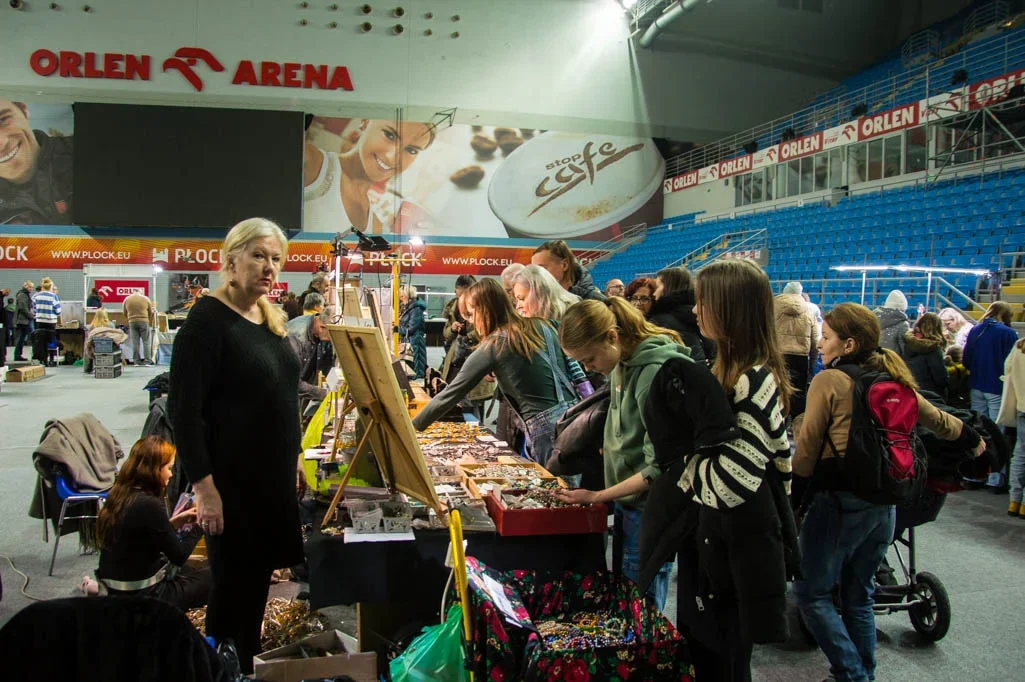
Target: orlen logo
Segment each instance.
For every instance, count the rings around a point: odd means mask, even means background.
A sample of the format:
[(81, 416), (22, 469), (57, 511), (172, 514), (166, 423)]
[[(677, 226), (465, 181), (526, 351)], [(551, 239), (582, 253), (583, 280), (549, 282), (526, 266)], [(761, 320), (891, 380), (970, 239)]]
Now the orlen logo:
[[(153, 79), (151, 54), (140, 54), (82, 52), (41, 48), (32, 52), (28, 63), (33, 72), (42, 77), (78, 78), (116, 80), (149, 81)], [(244, 59), (238, 62), (233, 72), (231, 85), (353, 91), (354, 87), (347, 67), (293, 62), (259, 61)], [(226, 66), (207, 49), (193, 46), (183, 46), (175, 51), (172, 56), (161, 62), (161, 72), (176, 71), (198, 92), (203, 92), (205, 84), (197, 68), (202, 65), (214, 73), (226, 72)]]
[(105, 298), (110, 297), (113, 293), (113, 288), (107, 285), (99, 287), (98, 292)]
[(162, 67), (163, 72), (173, 69), (177, 70), (192, 86), (198, 93), (203, 90), (203, 81), (193, 69), (201, 59), (212, 71), (220, 73), (224, 71), (223, 65), (206, 49), (191, 47), (183, 47), (176, 50), (173, 57), (164, 61)]

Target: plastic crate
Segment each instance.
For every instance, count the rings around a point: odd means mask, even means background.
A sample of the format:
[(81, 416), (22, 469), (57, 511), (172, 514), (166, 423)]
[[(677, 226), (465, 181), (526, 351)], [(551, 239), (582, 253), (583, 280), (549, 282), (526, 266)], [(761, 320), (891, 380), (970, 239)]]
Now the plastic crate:
[(102, 379), (109, 379), (121, 377), (123, 368), (119, 363), (118, 365), (111, 367), (105, 367), (95, 366), (93, 373), (95, 378)]
[(113, 353), (115, 350), (115, 344), (111, 338), (100, 337), (93, 340), (94, 353), (98, 354), (103, 353)]
[(120, 351), (118, 351), (111, 353), (95, 353), (94, 367), (110, 367), (121, 366), (122, 362), (122, 355)]

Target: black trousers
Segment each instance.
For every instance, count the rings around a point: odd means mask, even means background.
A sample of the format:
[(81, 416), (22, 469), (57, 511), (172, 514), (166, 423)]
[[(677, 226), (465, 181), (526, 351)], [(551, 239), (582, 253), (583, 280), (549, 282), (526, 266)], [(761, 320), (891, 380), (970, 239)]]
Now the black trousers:
[(729, 652), (720, 652), (704, 645), (683, 627), (678, 628), (686, 639), (696, 679), (702, 682), (751, 682), (751, 659), (753, 647), (751, 641), (743, 641), (739, 635), (735, 636), (729, 644)]
[(207, 611), (206, 632), (219, 644), (229, 639), (233, 641), (239, 656), (242, 672), (250, 675), (253, 671), (253, 657), (260, 653), (260, 635), (270, 584), (271, 570), (233, 571), (231, 576), (221, 580), (214, 578)]
[(792, 355), (788, 354), (783, 356), (791, 383), (796, 391), (791, 399), (789, 417), (794, 418), (803, 413), (805, 409), (807, 389), (809, 384), (810, 366), (809, 355)]
[(32, 337), (32, 351), (33, 359), (37, 360), (45, 364), (48, 358), (48, 347), (50, 342), (56, 338), (56, 323), (51, 323), (37, 322), (36, 326), (37, 328)]

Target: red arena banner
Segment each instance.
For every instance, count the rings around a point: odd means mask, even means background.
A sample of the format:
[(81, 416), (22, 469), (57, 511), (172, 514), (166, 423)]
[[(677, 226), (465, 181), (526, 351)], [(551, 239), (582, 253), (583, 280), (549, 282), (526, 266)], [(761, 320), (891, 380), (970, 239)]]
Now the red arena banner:
[(918, 125), (919, 121), (920, 106), (917, 102), (881, 113), (861, 118), (858, 123), (859, 135), (859, 141), (862, 141), (908, 128)]
[(973, 84), (969, 88), (969, 109), (974, 110), (999, 101), (1006, 98), (1011, 88), (1025, 81), (1025, 69), (1023, 69)]
[[(209, 240), (138, 239), (75, 237), (0, 236), (0, 269), (78, 270), (87, 264), (152, 264), (168, 271), (199, 272), (218, 271), (221, 266), (221, 242)], [(367, 253), (362, 264), (354, 262), (347, 265), (352, 273), (390, 273), (393, 264), (385, 259), (392, 255), (398, 257), (403, 271), (413, 270), (416, 274), (448, 275), (472, 274), (498, 276), (506, 266), (515, 263), (529, 264), (533, 247), (506, 247), (486, 245), (429, 245), (400, 248), (388, 253)], [(294, 241), (289, 244), (289, 254), (283, 271), (313, 273), (322, 263), (333, 268), (332, 247), (327, 241)]]
[(96, 279), (91, 282), (91, 286), (96, 288), (102, 297), (105, 304), (118, 303), (123, 303), (125, 299), (135, 293), (140, 293), (150, 298), (150, 290), (151, 282), (147, 280), (105, 279)]

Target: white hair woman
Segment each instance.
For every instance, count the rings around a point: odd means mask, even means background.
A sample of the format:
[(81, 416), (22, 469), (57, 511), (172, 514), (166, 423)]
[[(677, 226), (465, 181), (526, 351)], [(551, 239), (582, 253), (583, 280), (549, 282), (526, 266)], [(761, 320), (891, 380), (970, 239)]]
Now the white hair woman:
[(286, 259), (288, 243), (281, 229), (269, 220), (253, 217), (234, 226), (223, 243), (222, 284), (196, 302), (174, 341), (167, 412), (175, 425), (176, 448), (195, 491), (199, 524), (206, 534), (212, 584), (205, 630), (218, 642), (233, 639), (244, 671), (252, 672), (252, 656), (260, 652), (260, 631), (272, 570), (301, 562), (303, 555), (296, 494), (296, 453), (301, 452), (298, 397), (299, 361), (286, 341), (285, 314), (267, 299)]
[(502, 285), (511, 300), (513, 297), (513, 286), (515, 278), (525, 267), (523, 264), (517, 263), (513, 263), (505, 268), (501, 274)]
[(523, 317), (536, 317), (560, 322), (567, 308), (580, 301), (579, 296), (571, 293), (563, 288), (550, 272), (536, 265), (523, 267), (513, 280), (513, 299), (517, 310)]

